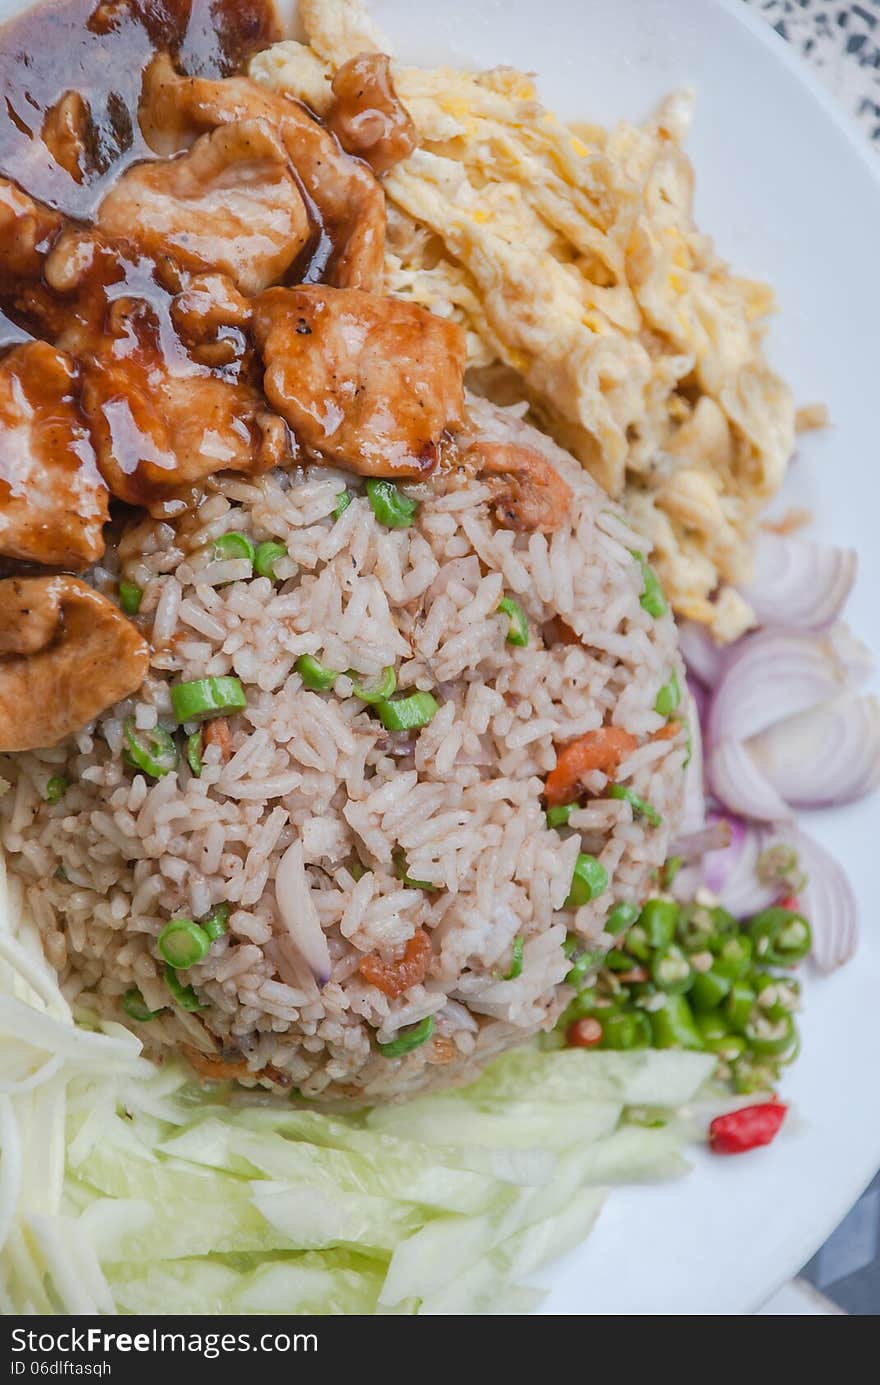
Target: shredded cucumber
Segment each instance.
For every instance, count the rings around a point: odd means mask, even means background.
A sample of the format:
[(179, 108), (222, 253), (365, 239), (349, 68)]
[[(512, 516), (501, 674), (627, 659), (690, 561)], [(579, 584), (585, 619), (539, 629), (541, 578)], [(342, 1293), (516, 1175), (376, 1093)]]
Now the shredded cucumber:
[[(27, 924), (13, 925), (0, 892), (0, 1302), (3, 1313), (165, 1313), (254, 1313), (443, 1314), (531, 1312), (541, 1294), (521, 1282), (589, 1234), (608, 1188), (623, 1182), (681, 1174), (688, 1126), (674, 1112), (691, 1100), (712, 1069), (712, 1056), (682, 1052), (599, 1053), (523, 1051), (501, 1058), (470, 1088), (346, 1118), (286, 1103), (243, 1105), (192, 1085), (190, 1071), (167, 1064), (160, 1072), (141, 1057), (139, 1040), (119, 1024), (75, 1020)], [(632, 1124), (625, 1115), (631, 1105), (662, 1111), (658, 1129)]]

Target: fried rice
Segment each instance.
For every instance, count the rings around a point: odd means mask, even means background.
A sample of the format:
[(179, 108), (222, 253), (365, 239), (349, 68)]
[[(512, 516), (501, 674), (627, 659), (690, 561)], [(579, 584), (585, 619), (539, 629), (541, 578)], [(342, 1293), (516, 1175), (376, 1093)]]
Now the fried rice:
[[(359, 478), (323, 467), (214, 480), (200, 509), (174, 524), (144, 519), (91, 575), (99, 589), (115, 586), (119, 563), (145, 590), (138, 623), (154, 647), (150, 674), (141, 691), (56, 748), (3, 757), (0, 831), (19, 907), (35, 918), (67, 993), (84, 1010), (122, 1020), (122, 996), (135, 986), (156, 1018), (134, 1025), (152, 1057), (183, 1048), (203, 1074), (297, 1089), (305, 1096), (368, 1103), (468, 1079), (490, 1056), (552, 1026), (569, 997), (566, 937), (607, 947), (606, 923), (615, 903), (644, 899), (681, 814), (686, 732), (657, 737), (667, 722), (653, 709), (658, 690), (680, 666), (671, 615), (656, 618), (643, 608), (639, 541), (616, 506), (569, 456), (510, 410), (470, 399), (473, 426), (485, 440), (520, 442), (543, 451), (573, 489), (571, 511), (557, 533), (517, 533), (494, 524), (486, 482), (458, 468), (405, 489), (420, 505), (411, 527), (389, 530), (377, 521)], [(130, 716), (139, 730), (174, 726), (168, 689), (173, 682), (225, 674), (241, 679), (248, 707), (228, 720), (228, 742), (206, 737), (199, 778), (185, 761), (154, 783), (125, 761), (123, 723)], [(561, 745), (607, 723), (639, 739), (615, 776), (653, 806), (663, 820), (655, 827), (627, 801), (603, 796), (608, 780), (596, 770), (584, 782), (590, 797), (558, 831), (547, 828), (542, 792)], [(179, 974), (201, 1008), (171, 1005), (156, 937), (172, 918), (202, 919), (217, 904), (229, 905), (228, 928), (204, 960)], [(432, 691), (440, 709), (417, 733), (388, 732), (353, 690), (353, 679), (375, 675), (393, 665), (399, 689)], [(360, 970), (365, 956), (393, 966), (420, 929), (431, 942), (427, 972), (394, 999)], [(231, 530), (287, 547), (271, 579), (254, 575), (248, 559), (216, 558), (212, 541)], [(608, 889), (580, 909), (564, 907), (580, 850), (596, 856), (610, 877)], [(319, 927), (330, 951), (329, 981), (306, 966), (298, 930)], [(513, 647), (498, 603), (508, 594), (529, 618), (529, 645)], [(295, 664), (306, 653), (339, 673), (330, 691), (306, 688)], [(431, 1015), (432, 1038), (401, 1057), (380, 1048)], [(46, 801), (51, 777), (70, 781), (59, 802)], [(516, 938), (523, 970), (506, 980)]]

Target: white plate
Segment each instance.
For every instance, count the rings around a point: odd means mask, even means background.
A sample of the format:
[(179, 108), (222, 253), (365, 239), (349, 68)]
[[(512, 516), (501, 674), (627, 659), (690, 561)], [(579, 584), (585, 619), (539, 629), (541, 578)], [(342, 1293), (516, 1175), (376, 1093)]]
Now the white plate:
[[(876, 517), (880, 509), (880, 377), (880, 161), (771, 28), (737, 0), (448, 0), (371, 0), (371, 10), (404, 60), (473, 66), (507, 63), (538, 73), (540, 92), (561, 117), (607, 121), (643, 118), (668, 91), (688, 83), (698, 90), (696, 121), (689, 146), (697, 171), (697, 219), (741, 272), (771, 281), (782, 305), (770, 337), (770, 356), (792, 384), (799, 402), (826, 401), (834, 428), (804, 438), (787, 487), (793, 500), (815, 509), (817, 535), (857, 547), (862, 571), (847, 614), (854, 629), (880, 651), (880, 552)], [(794, 1107), (783, 1139), (742, 1159), (699, 1156), (693, 1175), (676, 1184), (621, 1190), (611, 1196), (591, 1240), (543, 1275), (551, 1293), (543, 1311), (553, 1314), (738, 1314), (755, 1310), (812, 1255), (853, 1203), (880, 1164), (880, 1025), (876, 1020), (880, 978), (880, 926), (876, 917), (879, 810), (876, 800), (804, 819), (805, 825), (843, 859), (863, 907), (863, 941), (857, 960), (835, 976), (808, 985), (801, 1057), (782, 1088)]]
[[(818, 535), (858, 547), (862, 573), (848, 612), (853, 626), (876, 649), (880, 648), (880, 555), (875, 516), (880, 508), (877, 359), (880, 337), (880, 178), (871, 153), (776, 35), (735, 0), (457, 0), (374, 0), (373, 12), (405, 58), (431, 64), (492, 65), (504, 61), (538, 73), (543, 96), (563, 117), (602, 120), (643, 117), (668, 90), (688, 82), (696, 86), (700, 102), (690, 148), (697, 170), (697, 219), (741, 271), (773, 282), (783, 310), (771, 333), (771, 355), (803, 401), (825, 400), (835, 427), (805, 440), (791, 477), (792, 496), (816, 509)], [(863, 905), (864, 940), (857, 960), (835, 977), (809, 985), (802, 1056), (783, 1090), (796, 1109), (777, 1144), (742, 1159), (697, 1158), (694, 1174), (677, 1184), (615, 1192), (591, 1240), (544, 1275), (551, 1292), (544, 1311), (555, 1314), (736, 1314), (754, 1310), (815, 1251), (867, 1183), (880, 1160), (880, 1028), (875, 1017), (880, 983), (880, 932), (875, 915), (878, 806), (872, 802), (817, 816), (807, 825), (844, 860)], [(0, 0), (0, 18), (24, 7), (13, 0)]]

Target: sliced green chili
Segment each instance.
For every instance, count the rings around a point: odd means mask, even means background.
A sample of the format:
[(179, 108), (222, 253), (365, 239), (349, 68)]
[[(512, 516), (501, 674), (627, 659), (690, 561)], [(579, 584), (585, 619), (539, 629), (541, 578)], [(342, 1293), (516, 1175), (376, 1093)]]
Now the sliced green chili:
[(733, 1063), (733, 1086), (736, 1093), (746, 1095), (767, 1091), (772, 1091), (776, 1084), (778, 1075), (775, 1064), (769, 1063), (763, 1064), (755, 1062), (746, 1054)]
[(663, 1007), (651, 1012), (649, 1018), (653, 1038), (654, 1046), (661, 1049), (679, 1047), (690, 1049), (703, 1049), (703, 1039), (686, 998), (680, 994), (667, 994)]
[(158, 948), (164, 960), (175, 969), (185, 969), (198, 963), (208, 954), (211, 944), (211, 938), (203, 926), (189, 919), (179, 918), (169, 922), (159, 933), (157, 941)]
[(192, 773), (197, 778), (201, 776), (203, 766), (201, 754), (202, 748), (202, 732), (198, 730), (189, 735), (186, 740), (186, 759)]
[(673, 673), (671, 677), (660, 689), (655, 700), (654, 709), (660, 716), (669, 717), (678, 707), (681, 700), (681, 689), (677, 674)]
[(143, 590), (138, 584), (122, 579), (119, 583), (118, 589), (120, 606), (123, 612), (129, 616), (135, 616), (139, 612), (143, 596)]
[(518, 932), (511, 947), (510, 966), (502, 977), (502, 981), (515, 981), (518, 976), (522, 976), (523, 962), (523, 936)]
[(517, 647), (526, 647), (529, 642), (529, 630), (526, 616), (521, 606), (513, 598), (505, 597), (499, 601), (497, 611), (508, 617), (509, 627), (505, 642)]
[(668, 994), (682, 994), (690, 989), (695, 979), (695, 974), (685, 952), (675, 943), (671, 943), (668, 947), (658, 950), (655, 954), (651, 967), (652, 979), (659, 988)]
[(667, 947), (673, 942), (681, 911), (677, 903), (653, 897), (644, 904), (638, 921), (645, 931), (649, 945), (655, 949), (662, 949)]
[(712, 969), (732, 980), (740, 980), (746, 975), (752, 963), (753, 953), (753, 942), (747, 934), (739, 933), (728, 937), (713, 938), (709, 945), (717, 958)]
[(645, 930), (640, 923), (636, 923), (628, 930), (622, 944), (630, 955), (640, 961), (650, 961), (652, 950)]
[(812, 944), (812, 935), (810, 925), (804, 917), (796, 912), (777, 906), (760, 912), (749, 921), (748, 926), (754, 945), (755, 955), (759, 960), (780, 966), (787, 966), (802, 960), (808, 955)]
[(158, 779), (175, 769), (179, 760), (178, 749), (170, 733), (162, 727), (156, 727), (149, 730), (140, 730), (136, 727), (134, 718), (130, 717), (123, 722), (123, 733), (126, 743), (124, 756), (128, 762), (151, 777)]
[(690, 1003), (696, 1011), (705, 1013), (717, 1009), (728, 995), (733, 983), (732, 978), (713, 969), (696, 975), (689, 993)]
[(66, 792), (69, 787), (69, 781), (67, 777), (63, 775), (52, 775), (47, 782), (44, 796), (47, 803), (54, 804), (59, 802)]
[(161, 1011), (149, 1010), (139, 989), (135, 987), (127, 990), (121, 1001), (123, 1010), (130, 1018), (137, 1022), (146, 1023), (155, 1019)]
[(580, 806), (576, 803), (569, 803), (571, 804), (557, 805), (549, 808), (546, 813), (546, 824), (549, 829), (557, 829), (568, 824), (571, 814)]
[(755, 1016), (746, 1024), (743, 1035), (750, 1050), (760, 1056), (779, 1056), (785, 1053), (795, 1042), (796, 1035), (794, 1023), (791, 1015), (787, 1014), (776, 1020), (764, 1015)]
[(656, 574), (641, 552), (637, 550), (631, 550), (632, 555), (640, 565), (643, 583), (643, 589), (640, 599), (640, 605), (651, 615), (656, 618), (666, 614), (668, 606), (661, 586)]
[(167, 963), (164, 969), (164, 978), (171, 996), (181, 1009), (190, 1012), (195, 1012), (205, 1008), (200, 1001), (193, 987), (182, 983), (174, 967)]
[(202, 921), (201, 926), (211, 943), (228, 932), (228, 922), (230, 907), (228, 903), (223, 902), (216, 905)]
[(394, 482), (384, 479), (373, 479), (366, 480), (366, 490), (369, 502), (376, 518), (383, 525), (390, 528), (405, 528), (411, 525), (418, 509), (418, 502), (403, 494)]
[(213, 543), (213, 557), (220, 560), (245, 559), (254, 564), (256, 551), (253, 543), (247, 535), (237, 531), (231, 531), (217, 538)]
[(382, 701), (376, 704), (376, 710), (385, 729), (391, 731), (406, 731), (419, 729), (429, 724), (438, 711), (438, 704), (431, 693), (419, 691), (408, 696), (391, 701)]
[(352, 499), (351, 493), (346, 488), (337, 494), (337, 501), (331, 513), (334, 520), (338, 520), (351, 503)]
[(276, 562), (289, 554), (285, 545), (274, 541), (264, 541), (257, 546), (253, 560), (253, 568), (256, 575), (274, 580), (275, 576), (274, 569)]
[(393, 666), (386, 666), (376, 677), (361, 680), (353, 681), (352, 688), (354, 695), (367, 704), (375, 704), (386, 701), (396, 692), (397, 683), (396, 674)]
[(733, 984), (723, 1007), (723, 1012), (731, 1029), (737, 1032), (744, 1031), (752, 1015), (756, 1000), (756, 994), (753, 988), (743, 981), (738, 981)]
[(579, 908), (598, 896), (607, 888), (609, 881), (607, 872), (600, 862), (593, 856), (583, 852), (578, 855), (575, 865), (569, 893), (565, 901), (565, 908)]
[(414, 888), (429, 891), (436, 891), (438, 887), (430, 882), (414, 879), (409, 875), (406, 857), (402, 849), (396, 848), (392, 857), (395, 876), (408, 888)]
[(173, 713), (178, 723), (207, 719), (243, 709), (248, 703), (239, 678), (232, 676), (216, 676), (176, 684), (169, 689)]
[(683, 866), (684, 862), (682, 857), (677, 855), (668, 858), (663, 867), (661, 873), (661, 883), (664, 889), (669, 890), (674, 882)]
[(644, 1011), (637, 1010), (610, 1014), (606, 1018), (600, 1019), (602, 1033), (599, 1048), (623, 1051), (646, 1048), (651, 1045), (652, 1035), (651, 1025)]
[(607, 969), (612, 972), (628, 972), (632, 967), (632, 957), (625, 951), (621, 948), (614, 947), (609, 950), (604, 958), (604, 962)]
[(566, 984), (571, 985), (578, 988), (598, 961), (600, 954), (596, 949), (588, 949), (575, 960), (564, 979)]
[(377, 1047), (382, 1056), (389, 1058), (395, 1058), (403, 1055), (422, 1045), (432, 1037), (435, 1026), (434, 1015), (429, 1015), (415, 1025), (404, 1031), (396, 1038), (386, 1043), (377, 1042)]
[(652, 805), (642, 798), (627, 786), (616, 784), (608, 785), (607, 792), (609, 797), (627, 802), (631, 805), (634, 816), (643, 816), (651, 826), (656, 827), (662, 825), (662, 816)]
[(332, 687), (339, 675), (337, 671), (330, 669), (312, 655), (302, 655), (297, 659), (295, 667), (306, 687), (313, 691), (326, 691)]
[(610, 934), (615, 937), (631, 926), (639, 917), (640, 912), (638, 906), (628, 901), (620, 901), (611, 911), (605, 923), (605, 930)]

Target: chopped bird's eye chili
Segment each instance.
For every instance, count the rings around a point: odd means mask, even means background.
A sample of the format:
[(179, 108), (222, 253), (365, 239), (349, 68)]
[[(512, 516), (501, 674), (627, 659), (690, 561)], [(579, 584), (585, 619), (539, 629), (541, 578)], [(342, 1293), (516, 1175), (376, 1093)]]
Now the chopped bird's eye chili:
[(769, 1144), (778, 1133), (785, 1119), (787, 1107), (783, 1102), (773, 1101), (745, 1107), (712, 1120), (709, 1129), (709, 1144), (713, 1152), (721, 1154), (736, 1154)]
[(566, 1032), (566, 1040), (569, 1046), (574, 1047), (592, 1048), (596, 1047), (601, 1043), (603, 1035), (603, 1026), (595, 1017), (586, 1017), (575, 1021), (569, 1026)]
[[(800, 1046), (794, 1015), (800, 1001), (800, 985), (791, 974), (790, 952), (805, 946), (800, 924), (806, 924), (792, 898), (741, 923), (724, 908), (653, 896), (640, 908), (627, 901), (618, 901), (605, 920), (603, 932), (617, 940), (611, 950), (588, 952), (575, 934), (568, 935), (562, 949), (572, 963), (564, 980), (579, 992), (560, 1018), (559, 1027), (569, 1043), (574, 1022), (595, 1018), (603, 1032), (595, 1047), (639, 1047), (646, 1041), (658, 1048), (684, 1047), (709, 1052), (718, 1059), (716, 1075), (740, 1094), (774, 1090), (782, 1067), (794, 1061)], [(782, 974), (768, 968), (784, 967)]]

